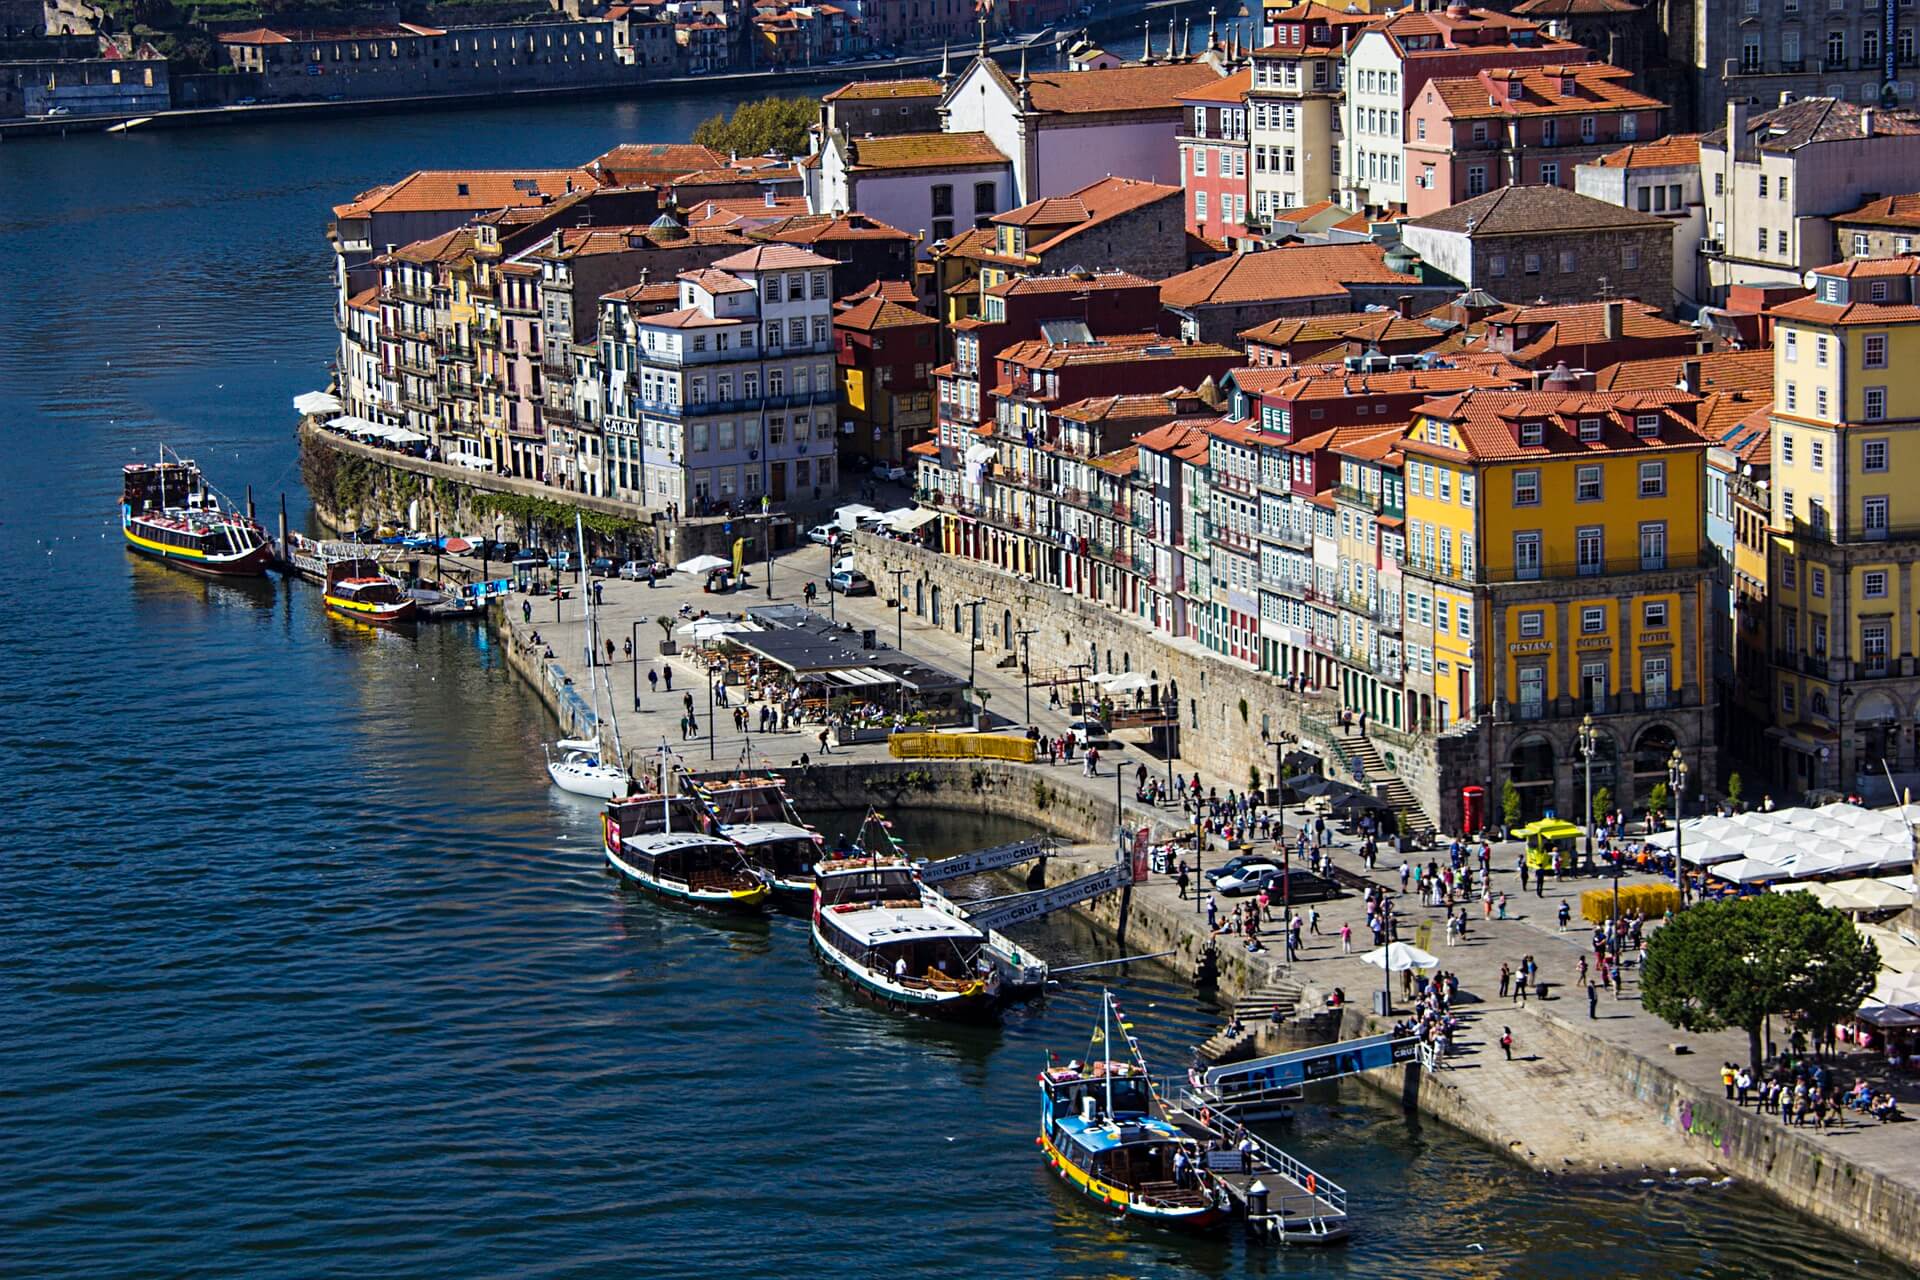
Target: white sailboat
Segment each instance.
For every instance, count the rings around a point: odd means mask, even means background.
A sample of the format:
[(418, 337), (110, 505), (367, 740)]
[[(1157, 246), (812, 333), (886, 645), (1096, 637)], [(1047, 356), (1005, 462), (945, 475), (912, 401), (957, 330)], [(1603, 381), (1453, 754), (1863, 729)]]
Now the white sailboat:
[[(609, 696), (608, 709), (614, 740), (614, 763), (605, 761), (602, 738), (561, 738), (546, 748), (547, 769), (553, 783), (569, 793), (610, 800), (629, 794), (633, 789), (631, 780), (620, 760), (623, 756), (616, 713)], [(586, 624), (589, 689), (596, 726), (600, 723), (601, 713), (599, 668), (596, 660), (597, 628), (590, 589), (583, 591), (583, 614)], [(580, 563), (585, 564), (582, 519), (576, 514), (576, 538)]]

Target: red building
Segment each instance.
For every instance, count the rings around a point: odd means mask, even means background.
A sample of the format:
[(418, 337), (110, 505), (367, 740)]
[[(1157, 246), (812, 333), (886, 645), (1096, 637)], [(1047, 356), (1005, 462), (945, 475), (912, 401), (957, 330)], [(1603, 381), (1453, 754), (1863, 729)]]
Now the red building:
[(841, 458), (862, 457), (879, 466), (905, 466), (910, 459), (908, 451), (932, 433), (931, 372), (937, 357), (937, 320), (879, 296), (871, 296), (836, 314), (833, 327), (840, 395)]
[(1244, 98), (1252, 83), (1252, 69), (1244, 69), (1215, 82), (1177, 96), (1183, 116), (1179, 138), (1182, 180), (1186, 201), (1187, 231), (1216, 242), (1247, 237), (1249, 153), (1248, 112)]

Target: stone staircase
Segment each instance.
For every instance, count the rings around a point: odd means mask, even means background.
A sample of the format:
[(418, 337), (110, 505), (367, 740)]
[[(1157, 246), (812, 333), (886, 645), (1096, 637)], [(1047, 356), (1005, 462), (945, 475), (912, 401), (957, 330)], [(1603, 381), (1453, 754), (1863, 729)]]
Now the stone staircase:
[[(1200, 1058), (1212, 1065), (1241, 1060), (1254, 1055), (1260, 1025), (1267, 1022), (1281, 1022), (1292, 1018), (1298, 1010), (1303, 991), (1299, 983), (1287, 978), (1275, 977), (1235, 1003), (1233, 1010), (1234, 1018), (1198, 1048)], [(1238, 1033), (1234, 1029), (1235, 1021), (1241, 1025)]]
[(1359, 767), (1359, 771), (1369, 787), (1384, 783), (1384, 798), (1396, 814), (1404, 816), (1409, 835), (1432, 829), (1433, 825), (1408, 786), (1390, 769), (1372, 741), (1360, 732), (1341, 733), (1336, 729), (1341, 748), (1350, 761)]

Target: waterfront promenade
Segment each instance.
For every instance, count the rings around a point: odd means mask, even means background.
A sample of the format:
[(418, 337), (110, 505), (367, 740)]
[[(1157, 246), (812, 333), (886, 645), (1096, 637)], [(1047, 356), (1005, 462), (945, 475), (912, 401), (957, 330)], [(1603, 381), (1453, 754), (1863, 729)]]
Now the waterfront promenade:
[[(1470, 931), (1462, 946), (1445, 946), (1439, 911), (1397, 894), (1404, 939), (1432, 921), (1432, 951), (1460, 978), (1465, 1031), (1444, 1071), (1418, 1082), (1420, 1105), (1544, 1172), (1631, 1179), (1674, 1168), (1755, 1174), (1741, 1143), (1762, 1142), (1768, 1164), (1812, 1165), (1808, 1187), (1770, 1186), (1782, 1198), (1891, 1250), (1900, 1242), (1867, 1220), (1887, 1212), (1889, 1196), (1920, 1198), (1920, 1149), (1905, 1124), (1849, 1121), (1833, 1130), (1784, 1129), (1776, 1117), (1720, 1115), (1720, 1064), (1745, 1059), (1744, 1033), (1680, 1033), (1641, 1009), (1631, 968), (1619, 996), (1603, 991), (1594, 1018), (1574, 983), (1589, 934), (1578, 918), (1577, 895), (1607, 882), (1576, 878), (1521, 893), (1515, 868), (1515, 845), (1495, 846), (1493, 885), (1508, 896), (1508, 920), (1483, 920), (1478, 902), (1469, 904)], [(630, 754), (656, 747), (663, 737), (697, 768), (708, 758), (707, 681), (693, 660), (655, 655), (661, 632), (650, 619), (674, 615), (682, 603), (721, 614), (765, 605), (764, 566), (754, 565), (745, 590), (706, 595), (695, 578), (679, 574), (651, 590), (643, 583), (605, 580), (600, 632), (621, 650), (609, 674)], [(1321, 932), (1287, 965), (1278, 923), (1263, 934), (1268, 951), (1249, 958), (1247, 987), (1265, 975), (1291, 978), (1317, 999), (1339, 986), (1353, 1008), (1366, 1009), (1382, 975), (1363, 963), (1364, 911), (1357, 893), (1320, 907)], [(755, 762), (790, 768), (804, 755), (818, 765), (887, 759), (884, 743), (821, 753), (817, 730), (739, 735), (723, 709), (713, 727), (711, 759), (723, 769), (749, 751)], [(1081, 763), (1022, 767), (1110, 806), (1117, 760), (1129, 816), (1150, 813), (1170, 831), (1185, 824), (1181, 811), (1134, 804), (1136, 766), (1164, 779), (1166, 762), (1135, 747), (1103, 749), (1099, 777), (1087, 778)], [(524, 652), (533, 631), (584, 689), (579, 597), (555, 605), (551, 597), (514, 597), (506, 605), (513, 643)], [(1158, 880), (1134, 891), (1135, 919), (1152, 916), (1161, 931), (1185, 929), (1190, 955), (1206, 925), (1197, 903), (1180, 901), (1171, 880)], [(815, 611), (827, 613), (825, 548), (808, 546), (775, 560), (773, 603), (799, 604), (808, 581), (820, 588)], [(908, 615), (899, 629), (904, 652), (956, 672), (968, 671), (967, 638)], [(1026, 702), (1019, 669), (995, 667), (999, 653), (976, 653), (973, 674), (996, 719), (1021, 725)], [(833, 600), (835, 615), (892, 645), (897, 624), (882, 582), (879, 596)], [(1533, 955), (1550, 993), (1521, 1006), (1497, 996), (1499, 968)], [(1065, 732), (1067, 716), (1035, 689), (1032, 720), (1043, 735)], [(1841, 1058), (1833, 1070), (1844, 1084), (1883, 1060)], [(1398, 858), (1383, 851), (1374, 880), (1398, 892)], [(1339, 837), (1333, 856), (1349, 872), (1361, 869), (1353, 837)], [(683, 743), (677, 725), (691, 692), (701, 732)], [(638, 645), (639, 710), (633, 710), (634, 667), (622, 648), (628, 637)], [(1574, 898), (1574, 925), (1564, 934), (1556, 926), (1557, 908)], [(1920, 1115), (1920, 1090), (1898, 1085), (1904, 1110)], [(673, 671), (673, 692), (652, 689), (646, 674)], [(1511, 1027), (1515, 1042), (1511, 1063), (1497, 1046), (1502, 1027)], [(1354, 955), (1343, 955), (1338, 929), (1354, 925)], [(1203, 782), (1224, 792), (1245, 782), (1203, 775)], [(1091, 847), (1080, 852), (1089, 866), (1106, 855)], [(1065, 879), (1075, 858), (1066, 857), (1052, 878)], [(1289, 810), (1287, 828), (1297, 832), (1302, 813)], [(1398, 1072), (1374, 1083), (1399, 1090)], [(523, 621), (521, 600), (531, 599), (532, 619)], [(1194, 769), (1176, 759), (1174, 770), (1190, 778)], [(1350, 1032), (1365, 1020), (1350, 1014)], [(1740, 1135), (1744, 1124), (1767, 1127)]]

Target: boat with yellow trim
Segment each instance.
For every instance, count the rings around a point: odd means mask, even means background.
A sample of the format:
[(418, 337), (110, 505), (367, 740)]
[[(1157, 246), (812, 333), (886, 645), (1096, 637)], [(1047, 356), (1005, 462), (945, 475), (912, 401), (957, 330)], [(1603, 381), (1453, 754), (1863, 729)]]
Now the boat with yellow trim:
[(324, 606), (330, 611), (361, 622), (389, 626), (414, 621), (418, 611), (418, 603), (396, 582), (380, 573), (374, 561), (342, 560), (327, 564), (327, 581), (323, 591)]
[[(1233, 1212), (1229, 1190), (1207, 1166), (1206, 1152), (1199, 1142), (1166, 1118), (1153, 1081), (1135, 1052), (1133, 1062), (1101, 1059), (1049, 1067), (1038, 1076), (1041, 1093), (1040, 1133), (1035, 1140), (1048, 1164), (1066, 1185), (1135, 1221), (1186, 1230), (1206, 1230), (1224, 1223)], [(1111, 1043), (1114, 1021), (1120, 1021), (1120, 1034), (1132, 1045), (1124, 1019), (1108, 1018), (1115, 1011), (1110, 994), (1103, 996), (1102, 1027), (1094, 1033), (1094, 1048)]]
[(788, 907), (804, 910), (812, 897), (815, 864), (825, 855), (825, 841), (818, 831), (804, 821), (786, 793), (784, 780), (774, 774), (754, 775), (743, 772), (736, 777), (710, 781), (685, 780), (689, 789), (705, 803), (721, 834), (741, 845), (750, 862), (772, 874), (775, 894)]
[(738, 844), (708, 829), (713, 825), (696, 797), (671, 795), (673, 765), (664, 740), (660, 749), (659, 794), (630, 796), (609, 802), (603, 821), (603, 841), (607, 863), (625, 881), (670, 900), (728, 910), (764, 911), (772, 896), (772, 875), (750, 864)]
[(891, 836), (881, 815), (870, 812), (862, 827), (863, 842), (878, 823), (880, 835), (857, 852), (823, 859), (814, 865), (811, 939), (825, 967), (883, 1006), (954, 1020), (992, 1016), (1005, 995), (1002, 975), (989, 952), (986, 934), (924, 891), (918, 873)]
[(264, 576), (271, 561), (273, 550), (262, 526), (222, 502), (192, 461), (170, 456), (163, 446), (159, 462), (127, 464), (123, 469), (122, 536), (131, 551), (207, 576)]

